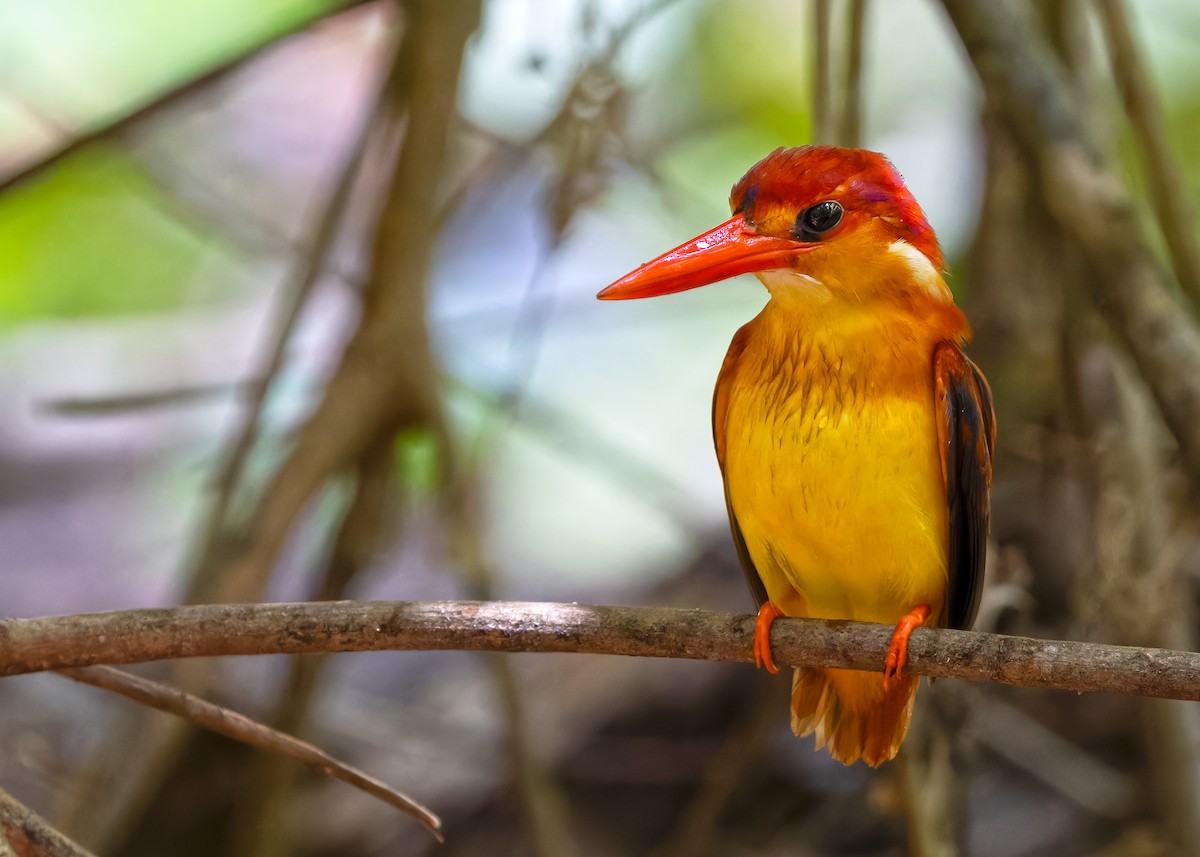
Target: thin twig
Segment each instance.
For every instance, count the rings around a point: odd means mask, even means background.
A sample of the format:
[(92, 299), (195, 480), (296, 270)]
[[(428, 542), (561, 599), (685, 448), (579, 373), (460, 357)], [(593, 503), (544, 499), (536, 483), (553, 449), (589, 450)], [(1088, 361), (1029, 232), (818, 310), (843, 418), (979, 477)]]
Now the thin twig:
[[(339, 602), (294, 604), (205, 605), (0, 621), (0, 676), (99, 664), (126, 664), (173, 658), (260, 654), (400, 650), (464, 650), (520, 652), (571, 652), (743, 662), (752, 662), (754, 616), (675, 608), (592, 606), (550, 603), (445, 601), (415, 602)], [(1106, 692), (1200, 701), (1200, 653), (1027, 638), (958, 630), (918, 628), (910, 640), (908, 669), (915, 674), (1082, 692)], [(795, 666), (880, 670), (893, 630), (891, 626), (838, 620), (779, 619), (773, 627), (771, 641), (777, 664)]]
[(18, 857), (96, 857), (92, 853), (65, 836), (6, 792), (0, 789), (0, 855), (14, 854)]
[(1192, 213), (1187, 197), (1187, 186), (1167, 140), (1165, 118), (1160, 100), (1140, 54), (1122, 0), (1100, 0), (1098, 6), (1115, 80), (1134, 132), (1133, 138), (1140, 151), (1147, 177), (1151, 201), (1180, 287), (1191, 303), (1193, 312), (1200, 312), (1200, 248), (1197, 244)]
[(427, 808), (369, 775), (339, 761), (314, 745), (260, 723), (236, 712), (174, 688), (107, 666), (60, 669), (60, 674), (79, 682), (110, 691), (156, 709), (171, 713), (210, 730), (263, 751), (285, 755), (307, 765), (322, 774), (349, 784), (418, 819), (439, 841), (443, 841), (440, 819)]
[(1138, 803), (1138, 794), (1142, 787), (1133, 779), (1058, 734), (1024, 711), (995, 697), (988, 697), (985, 704), (972, 704), (968, 724), (970, 737), (1009, 763), (1065, 797), (1077, 806), (1099, 818), (1118, 819), (1125, 818)]
[(261, 371), (244, 382), (244, 401), (239, 422), (223, 452), (215, 473), (213, 502), (200, 529), (198, 560), (192, 572), (192, 590), (202, 588), (202, 582), (222, 553), (219, 542), (229, 523), (228, 517), (247, 459), (259, 436), (261, 419), (268, 393), (283, 364), (286, 348), (306, 303), (324, 269), (323, 265), (342, 222), (373, 131), (380, 131), (381, 122), (379, 118), (382, 96), (377, 93), (363, 121), (355, 141), (339, 168), (335, 183), (316, 225), (311, 242), (294, 267), (283, 297), (276, 311), (274, 326)]
[(283, 40), (306, 30), (318, 22), (364, 4), (367, 0), (346, 0), (335, 8), (321, 9), (315, 14), (267, 34), (263, 39), (208, 71), (154, 97), (144, 104), (107, 122), (88, 129), (67, 140), (41, 159), (6, 175), (0, 175), (0, 192), (33, 177), (92, 143), (124, 133), (192, 94), (204, 91), (216, 83), (228, 77), (256, 58), (262, 51)]
[(72, 395), (38, 401), (34, 405), (40, 410), (58, 417), (83, 417), (121, 415), (163, 408), (173, 408), (211, 401), (241, 391), (249, 383), (237, 382), (214, 382), (210, 383), (184, 384), (139, 392), (106, 394), (94, 396), (76, 396)]
[(499, 710), (504, 727), (503, 744), (512, 778), (521, 800), (526, 823), (538, 857), (578, 857), (580, 851), (571, 830), (569, 804), (560, 784), (539, 754), (539, 743), (528, 713), (527, 689), (520, 681), (511, 660), (492, 654), (488, 663), (499, 697)]
[(714, 840), (722, 815), (747, 777), (761, 761), (764, 749), (785, 703), (784, 694), (786, 687), (772, 680), (765, 673), (757, 676), (756, 690), (739, 719), (730, 729), (727, 737), (707, 764), (698, 787), (681, 813), (674, 832), (670, 839), (652, 853), (652, 857), (688, 857), (705, 853), (706, 845)]
[[(530, 726), (526, 693), (510, 660), (494, 655), (487, 660), (499, 698), (499, 712), (503, 726), (503, 746), (515, 786), (520, 797), (527, 826), (538, 857), (577, 857), (579, 851), (571, 831), (568, 805), (561, 789), (539, 756), (537, 740)], [(494, 599), (496, 576), (481, 538), (482, 528), (472, 494), (480, 479), (473, 466), (476, 460), (458, 459), (451, 489), (447, 494), (445, 506), (446, 522), (457, 549), (459, 569), (464, 587), (476, 598)]]
[(430, 212), (435, 210), (439, 181), (448, 157), (449, 128), (454, 111), (462, 52), (480, 20), (480, 1), (464, 3), (423, 2), (409, 5), (399, 59), (388, 85), (395, 107), (405, 106), (403, 144), (386, 192), (386, 202), (377, 225), (362, 318), (316, 408), (299, 432), (288, 456), (269, 481), (231, 560), (222, 566), (212, 597), (216, 600), (254, 599), (266, 584), (278, 552), (306, 504), (331, 477), (351, 467), (385, 427), (423, 426), (437, 432), (441, 447), (448, 447), (435, 382), (438, 374), (428, 339), (424, 284), (434, 244)]
[(955, 765), (954, 750), (957, 736), (952, 719), (954, 702), (947, 706), (947, 698), (963, 688), (943, 684), (918, 697), (910, 731), (903, 750), (896, 760), (896, 787), (905, 821), (909, 853), (923, 857), (956, 857), (964, 851), (959, 844), (965, 841), (967, 783), (959, 775), (961, 765)]

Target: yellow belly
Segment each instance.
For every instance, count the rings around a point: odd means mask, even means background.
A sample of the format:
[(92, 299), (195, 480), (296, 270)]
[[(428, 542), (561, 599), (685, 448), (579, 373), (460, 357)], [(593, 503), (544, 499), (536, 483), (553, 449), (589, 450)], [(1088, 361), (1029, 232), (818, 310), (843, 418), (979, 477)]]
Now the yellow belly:
[[(898, 361), (892, 372), (871, 349), (842, 348), (835, 340), (800, 351), (812, 355), (808, 362), (772, 358), (769, 352), (746, 355), (731, 385), (725, 442), (725, 468), (730, 505), (769, 597), (789, 615), (895, 623), (917, 604), (930, 604), (935, 622), (941, 618), (947, 583), (948, 520), (937, 445), (931, 355), (923, 343), (911, 343), (899, 354), (884, 350), (888, 360)], [(888, 385), (902, 374), (906, 382)]]

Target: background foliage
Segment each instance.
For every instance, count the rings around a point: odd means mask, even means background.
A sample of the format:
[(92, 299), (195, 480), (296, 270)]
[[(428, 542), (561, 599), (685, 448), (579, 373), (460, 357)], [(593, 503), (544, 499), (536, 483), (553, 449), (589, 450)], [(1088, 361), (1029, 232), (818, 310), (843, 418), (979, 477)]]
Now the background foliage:
[[(978, 628), (1196, 649), (1196, 517), (1187, 442), (1163, 411), (1163, 377), (1149, 372), (1098, 285), (1106, 274), (1047, 201), (1027, 109), (983, 89), (944, 7), (929, 0), (590, 0), (454, 2), (9, 2), (0, 3), (0, 571), (7, 615), (29, 616), (203, 600), (473, 597), (751, 608), (731, 547), (708, 426), (710, 389), (730, 336), (766, 299), (750, 278), (669, 300), (601, 306), (593, 293), (626, 270), (725, 217), (728, 189), (752, 163), (779, 145), (852, 140), (890, 155), (925, 209), (951, 261), (952, 286), (978, 331), (973, 354), (995, 386), (1000, 432), (989, 586)], [(936, 684), (902, 761), (877, 772), (835, 765), (787, 732), (786, 683), (726, 665), (547, 656), (500, 659), (441, 653), (247, 661), (158, 671), (158, 676), (305, 735), (428, 803), (447, 819), (447, 846), (360, 795), (47, 675), (0, 682), (0, 784), (99, 853), (110, 854), (781, 854), (1164, 855), (1200, 853), (1200, 725), (1194, 705)], [(1189, 0), (1011, 2), (1045, 45), (1104, 167), (1132, 194), (1158, 277), (1182, 325), (1195, 331), (1187, 264), (1200, 166), (1200, 14)], [(1135, 55), (1113, 60), (1114, 21), (1130, 24)], [(1163, 167), (1181, 206), (1163, 206), (1152, 176)], [(1146, 85), (1123, 100), (1117, 82), (1141, 66)], [(862, 35), (861, 85), (853, 82), (855, 34)]]

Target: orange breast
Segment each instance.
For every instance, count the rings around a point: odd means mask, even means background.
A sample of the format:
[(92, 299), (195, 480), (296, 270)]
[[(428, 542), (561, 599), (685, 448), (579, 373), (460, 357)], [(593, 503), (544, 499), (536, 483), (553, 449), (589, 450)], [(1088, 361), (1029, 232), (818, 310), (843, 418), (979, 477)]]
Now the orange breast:
[(935, 422), (932, 359), (934, 335), (877, 311), (826, 316), (772, 300), (746, 332), (745, 346), (723, 381), (728, 384), (728, 407), (724, 424), (725, 471), (730, 505), (769, 597), (790, 615), (854, 619), (893, 623), (916, 604), (925, 602), (940, 617), (947, 584), (948, 521)]

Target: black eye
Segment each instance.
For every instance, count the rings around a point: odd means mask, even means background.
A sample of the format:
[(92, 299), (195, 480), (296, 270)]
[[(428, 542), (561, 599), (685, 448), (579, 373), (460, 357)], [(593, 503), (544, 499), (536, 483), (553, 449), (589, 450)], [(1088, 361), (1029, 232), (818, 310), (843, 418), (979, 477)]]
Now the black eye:
[(800, 212), (797, 217), (793, 232), (794, 236), (803, 240), (815, 240), (839, 224), (842, 218), (844, 211), (840, 204), (831, 200), (815, 204)]

